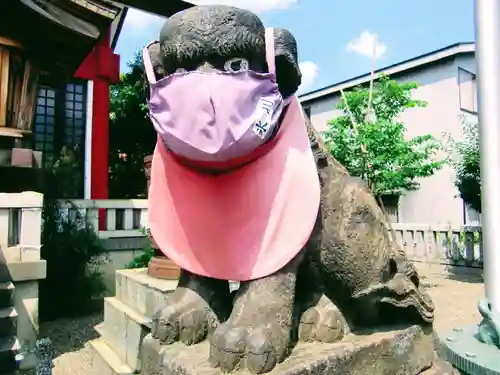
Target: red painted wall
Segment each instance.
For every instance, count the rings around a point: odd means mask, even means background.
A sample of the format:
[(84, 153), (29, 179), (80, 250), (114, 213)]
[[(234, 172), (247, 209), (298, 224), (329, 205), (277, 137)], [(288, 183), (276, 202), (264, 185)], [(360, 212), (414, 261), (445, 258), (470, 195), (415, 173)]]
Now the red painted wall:
[[(91, 199), (108, 199), (108, 176), (109, 126), (110, 85), (118, 83), (120, 75), (120, 64), (119, 55), (114, 54), (110, 44), (109, 31), (98, 43), (91, 53), (87, 57), (75, 74), (76, 78), (94, 81), (93, 92), (93, 100), (91, 152)], [(99, 226), (101, 230), (106, 229), (106, 216), (104, 211), (99, 213)]]

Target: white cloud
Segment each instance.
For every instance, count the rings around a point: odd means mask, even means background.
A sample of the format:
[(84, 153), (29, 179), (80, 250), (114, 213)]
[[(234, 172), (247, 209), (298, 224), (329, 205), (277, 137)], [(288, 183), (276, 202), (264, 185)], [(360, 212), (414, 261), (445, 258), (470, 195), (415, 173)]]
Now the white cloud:
[(306, 89), (310, 88), (313, 84), (315, 80), (318, 75), (319, 68), (318, 67), (314, 62), (310, 61), (304, 61), (299, 64), (300, 70), (302, 74), (302, 83), (299, 90), (303, 92)]
[(346, 49), (348, 52), (352, 52), (357, 53), (361, 55), (366, 56), (371, 58), (373, 54), (374, 47), (374, 43), (376, 43), (375, 48), (375, 52), (377, 59), (383, 56), (387, 50), (387, 46), (383, 43), (378, 40), (378, 35), (367, 31), (363, 31), (358, 37), (352, 40), (347, 44)]

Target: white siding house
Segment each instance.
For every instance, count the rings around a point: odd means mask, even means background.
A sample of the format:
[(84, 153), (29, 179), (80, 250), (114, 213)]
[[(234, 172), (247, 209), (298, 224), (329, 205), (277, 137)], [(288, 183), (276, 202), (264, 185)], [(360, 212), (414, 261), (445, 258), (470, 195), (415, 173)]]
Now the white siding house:
[[(386, 74), (400, 82), (417, 82), (420, 86), (414, 93), (414, 98), (428, 101), (428, 106), (424, 108), (409, 109), (401, 117), (407, 129), (408, 138), (428, 133), (443, 140), (443, 133), (450, 133), (454, 139), (462, 137), (462, 125), (459, 117), (461, 113), (475, 117), (477, 108), (476, 97), (476, 72), (473, 43), (460, 43), (376, 71)], [(476, 215), (467, 208), (458, 196), (458, 192), (454, 185), (454, 171), (447, 165), (431, 177), (422, 179), (420, 190), (408, 193), (401, 197), (397, 206), (392, 208), (392, 216), (395, 221), (407, 223), (444, 224), (463, 224), (476, 220)], [(313, 124), (318, 130), (325, 130), (328, 121), (339, 115), (339, 111), (335, 109), (340, 97), (340, 89), (347, 90), (354, 86), (366, 84), (370, 78), (368, 74), (299, 96), (299, 98), (307, 113), (309, 113)]]

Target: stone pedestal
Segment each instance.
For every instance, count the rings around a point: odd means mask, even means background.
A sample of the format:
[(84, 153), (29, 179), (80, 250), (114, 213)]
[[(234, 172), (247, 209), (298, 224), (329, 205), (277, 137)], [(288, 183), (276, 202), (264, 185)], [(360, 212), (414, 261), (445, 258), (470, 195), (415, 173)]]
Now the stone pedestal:
[[(343, 375), (350, 374), (363, 375), (367, 374), (374, 375), (458, 375), (452, 367), (445, 363), (438, 360), (435, 354), (432, 329), (415, 326), (404, 328), (396, 328), (375, 332), (367, 332), (349, 336), (339, 343), (333, 344), (309, 343), (299, 343), (285, 361), (277, 366), (269, 375), (320, 375)], [(142, 375), (221, 375), (220, 369), (211, 368), (208, 364), (209, 346), (208, 342), (188, 347), (179, 343), (166, 346), (162, 346), (149, 335), (144, 338), (141, 350)], [(248, 374), (245, 370), (234, 374)]]
[(140, 349), (143, 338), (150, 333), (151, 325), (151, 319), (154, 313), (166, 305), (166, 297), (177, 285), (177, 280), (162, 280), (149, 276), (146, 269), (134, 269), (130, 270), (120, 270), (116, 272), (115, 280), (116, 284), (116, 296), (104, 299), (104, 322), (95, 327), (101, 338), (90, 341), (86, 344), (90, 351), (91, 365), (91, 370), (87, 375), (133, 375), (141, 372)]
[[(188, 347), (180, 343), (168, 346), (162, 346), (150, 336), (151, 323), (153, 314), (166, 305), (166, 297), (177, 285), (177, 280), (162, 280), (149, 276), (146, 269), (134, 269), (116, 271), (116, 296), (105, 299), (104, 310), (104, 322), (95, 327), (100, 337), (86, 344), (90, 352), (91, 366), (88, 375), (131, 375), (140, 373), (142, 375), (221, 375), (220, 370), (208, 367), (208, 342)], [(417, 326), (388, 329), (384, 331), (354, 335), (337, 344), (299, 343), (288, 358), (270, 374), (303, 375), (417, 375), (460, 375), (447, 364), (438, 361), (434, 353), (433, 335), (430, 328), (424, 329)], [(237, 283), (231, 283), (231, 289), (237, 288)]]

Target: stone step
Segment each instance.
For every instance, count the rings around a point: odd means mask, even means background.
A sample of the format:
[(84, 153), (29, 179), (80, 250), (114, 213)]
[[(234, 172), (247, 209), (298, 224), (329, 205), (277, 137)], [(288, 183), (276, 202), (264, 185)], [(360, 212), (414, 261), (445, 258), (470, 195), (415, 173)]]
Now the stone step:
[(115, 352), (109, 347), (103, 338), (99, 338), (89, 341), (86, 345), (90, 352), (91, 368), (91, 372), (87, 375), (134, 375), (134, 370), (122, 362)]
[(150, 319), (157, 311), (165, 306), (167, 295), (177, 287), (177, 280), (163, 280), (154, 278), (147, 275), (147, 269), (132, 269), (130, 270), (118, 270), (115, 277), (116, 283), (116, 298), (123, 303), (139, 314)]
[[(163, 280), (148, 276), (146, 268), (134, 269), (118, 270), (115, 275), (116, 287), (116, 298), (140, 314), (150, 319), (157, 311), (165, 307), (166, 301), (166, 296), (176, 288), (178, 280)], [(236, 290), (239, 286), (239, 282), (230, 282), (230, 291)]]
[(140, 371), (140, 346), (144, 337), (150, 332), (152, 320), (138, 313), (114, 297), (105, 298), (104, 305), (104, 322), (95, 327), (97, 331), (107, 344), (116, 354), (122, 361), (136, 371)]
[(0, 308), (9, 307), (13, 306), (14, 304), (14, 289), (15, 291), (14, 284), (11, 282), (0, 282)]
[(14, 371), (16, 367), (15, 359), (15, 355), (19, 352), (20, 348), (20, 344), (18, 340), (15, 336), (11, 336), (4, 338), (0, 338), (0, 374), (7, 374)]
[(5, 307), (0, 309), (0, 337), (6, 337), (15, 336), (17, 332), (17, 319), (18, 315), (16, 310), (12, 307)]

